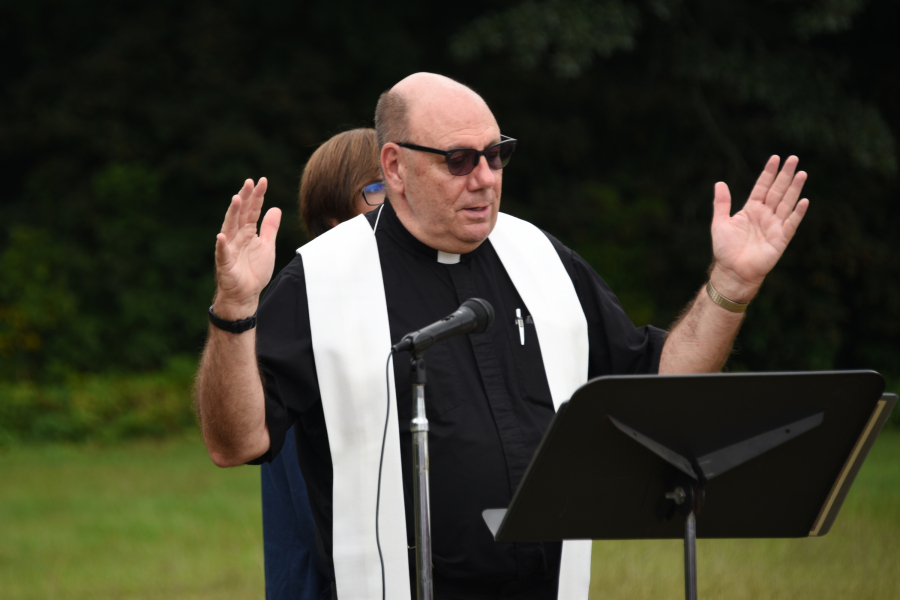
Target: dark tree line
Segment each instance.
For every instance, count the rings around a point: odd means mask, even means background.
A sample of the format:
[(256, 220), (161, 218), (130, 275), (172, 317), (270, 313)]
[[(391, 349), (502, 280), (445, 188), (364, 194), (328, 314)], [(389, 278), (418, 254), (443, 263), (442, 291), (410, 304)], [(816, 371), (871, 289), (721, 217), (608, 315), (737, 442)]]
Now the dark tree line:
[(504, 210), (532, 219), (583, 254), (614, 288), (635, 322), (667, 325), (701, 285), (711, 257), (709, 243), (712, 185), (724, 179), (740, 205), (769, 154), (797, 154), (810, 176), (806, 191), (813, 205), (797, 236), (750, 310), (731, 369), (874, 368), (900, 378), (900, 264), (897, 145), (900, 128), (900, 48), (894, 31), (900, 12), (896, 0), (718, 1), (709, 0), (570, 0), (448, 4), (404, 2), (387, 7), (367, 2), (152, 2), (34, 0), (0, 4), (0, 199), (0, 379), (49, 380), (74, 372), (155, 369), (172, 354), (197, 353), (202, 343), (212, 283), (212, 248), (227, 202), (245, 177), (269, 176), (268, 202), (287, 211), (278, 244), (280, 265), (306, 240), (297, 218), (296, 195), (301, 167), (319, 142), (344, 128), (369, 125), (380, 92), (413, 71), (445, 73), (473, 87), (487, 99), (505, 132), (521, 140), (504, 182)]

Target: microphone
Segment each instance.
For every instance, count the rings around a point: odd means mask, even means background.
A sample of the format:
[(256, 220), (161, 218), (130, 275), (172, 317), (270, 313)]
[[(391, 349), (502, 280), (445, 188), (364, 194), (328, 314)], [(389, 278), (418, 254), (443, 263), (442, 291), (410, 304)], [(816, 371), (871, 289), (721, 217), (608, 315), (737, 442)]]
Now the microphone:
[(465, 301), (455, 312), (440, 320), (419, 330), (409, 333), (392, 347), (392, 353), (408, 351), (415, 353), (422, 352), (437, 342), (459, 334), (472, 332), (477, 333), (483, 332), (493, 323), (494, 313), (492, 306), (485, 300), (478, 298), (472, 298)]

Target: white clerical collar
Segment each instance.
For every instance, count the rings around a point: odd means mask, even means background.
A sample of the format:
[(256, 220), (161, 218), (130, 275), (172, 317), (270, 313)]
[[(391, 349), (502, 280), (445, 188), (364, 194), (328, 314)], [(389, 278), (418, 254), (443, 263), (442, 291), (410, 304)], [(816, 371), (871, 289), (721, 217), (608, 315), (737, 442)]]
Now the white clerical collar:
[(456, 264), (460, 262), (460, 254), (454, 254), (437, 250), (437, 262), (443, 264)]

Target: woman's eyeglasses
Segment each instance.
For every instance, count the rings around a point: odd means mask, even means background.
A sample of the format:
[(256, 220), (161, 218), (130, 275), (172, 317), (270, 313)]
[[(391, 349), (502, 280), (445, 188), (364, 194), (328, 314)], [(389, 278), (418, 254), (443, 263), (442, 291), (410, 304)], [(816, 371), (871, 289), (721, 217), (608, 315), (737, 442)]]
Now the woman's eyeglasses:
[(378, 206), (384, 203), (385, 197), (385, 187), (383, 182), (377, 182), (365, 186), (362, 191), (366, 204), (373, 206)]
[(462, 148), (447, 150), (443, 150), (405, 143), (396, 143), (401, 147), (417, 151), (428, 152), (445, 156), (446, 161), (450, 174), (457, 176), (465, 176), (472, 172), (477, 165), (481, 156), (484, 156), (490, 169), (499, 170), (506, 167), (516, 147), (517, 140), (501, 134), (502, 141), (489, 147), (482, 151), (469, 148)]

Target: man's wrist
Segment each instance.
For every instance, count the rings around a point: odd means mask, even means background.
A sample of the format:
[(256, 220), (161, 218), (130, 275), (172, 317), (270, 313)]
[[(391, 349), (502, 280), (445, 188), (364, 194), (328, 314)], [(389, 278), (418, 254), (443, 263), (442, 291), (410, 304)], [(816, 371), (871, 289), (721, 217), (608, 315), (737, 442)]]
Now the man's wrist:
[(741, 313), (745, 312), (750, 303), (737, 303), (729, 299), (718, 292), (710, 280), (707, 284), (705, 289), (710, 299), (717, 305), (732, 313)]
[(726, 269), (715, 263), (709, 274), (709, 282), (717, 293), (733, 303), (741, 305), (748, 304), (756, 295), (761, 284), (747, 282)]
[(231, 321), (236, 321), (248, 318), (256, 313), (259, 303), (257, 298), (252, 301), (236, 302), (227, 300), (221, 295), (217, 293), (215, 297), (211, 308), (214, 313), (220, 318)]
[(239, 334), (249, 330), (255, 328), (257, 323), (257, 316), (255, 312), (249, 317), (243, 319), (235, 320), (224, 319), (215, 313), (213, 306), (210, 306), (208, 313), (208, 319), (211, 325), (221, 330), (234, 334)]

